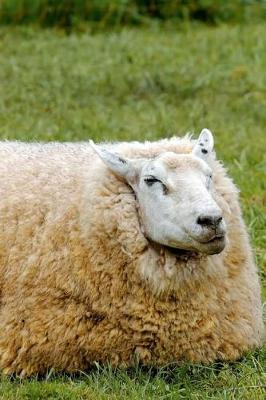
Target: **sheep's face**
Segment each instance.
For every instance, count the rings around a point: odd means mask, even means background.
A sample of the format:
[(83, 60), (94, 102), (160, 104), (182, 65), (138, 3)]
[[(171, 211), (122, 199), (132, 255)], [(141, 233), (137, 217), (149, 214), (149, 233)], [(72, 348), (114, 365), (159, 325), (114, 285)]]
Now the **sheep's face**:
[(141, 227), (146, 237), (160, 244), (177, 249), (196, 251), (206, 254), (220, 253), (225, 247), (225, 224), (221, 210), (213, 198), (212, 171), (207, 162), (208, 156), (213, 148), (213, 138), (211, 132), (205, 129), (201, 134), (191, 154), (178, 154), (170, 152), (163, 153), (154, 159), (144, 160), (128, 160), (107, 151), (97, 149), (98, 153), (105, 162), (116, 174), (123, 175), (134, 190), (138, 203)]
[(189, 250), (195, 250), (203, 253), (212, 254), (221, 252), (225, 245), (225, 224), (222, 216), (222, 212), (214, 200), (212, 194), (212, 172), (209, 166), (201, 159), (193, 155), (179, 155), (172, 153), (165, 153), (143, 166), (138, 183), (135, 188), (136, 195), (139, 203), (140, 217), (144, 232), (147, 237), (158, 243), (175, 248)]

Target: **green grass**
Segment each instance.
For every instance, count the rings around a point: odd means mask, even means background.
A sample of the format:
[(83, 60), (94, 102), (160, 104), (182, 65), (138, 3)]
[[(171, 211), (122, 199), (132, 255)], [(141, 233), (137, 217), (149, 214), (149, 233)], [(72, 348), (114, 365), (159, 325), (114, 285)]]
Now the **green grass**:
[[(87, 33), (66, 36), (63, 31), (48, 31), (25, 28), (0, 28), (0, 135), (1, 139), (38, 140), (124, 140), (155, 139), (189, 131), (198, 133), (201, 128), (209, 127), (215, 134), (218, 157), (222, 159), (240, 189), (244, 214), (250, 233), (260, 271), (261, 279), (265, 284), (266, 278), (265, 241), (266, 237), (265, 205), (266, 161), (265, 157), (266, 143), (266, 26), (257, 25), (211, 28), (193, 27), (188, 25), (177, 31), (156, 28), (143, 30), (123, 29), (119, 32), (108, 32), (91, 35)], [(46, 380), (11, 381), (5, 378), (0, 381), (0, 399), (225, 399), (265, 399), (266, 377), (265, 372), (266, 348), (236, 363), (210, 366), (183, 366), (155, 371), (136, 369), (125, 372), (95, 367), (89, 375), (77, 377), (49, 375)]]
[(95, 367), (91, 372), (78, 377), (64, 376), (48, 376), (46, 380), (40, 381), (35, 378), (26, 382), (14, 381), (4, 378), (2, 382), (3, 388), (3, 394), (0, 400), (27, 399), (36, 399), (40, 400), (55, 399), (79, 400), (83, 399), (94, 400), (116, 400), (121, 399), (140, 400), (157, 399), (155, 400), (199, 399), (203, 400), (210, 399), (224, 400), (231, 399), (241, 400), (248, 399), (265, 400), (265, 370), (263, 370), (263, 361), (265, 365), (263, 352), (257, 352), (255, 356), (248, 356), (243, 361), (232, 364), (219, 364), (210, 367), (201, 365), (165, 368), (158, 370), (145, 370), (138, 368), (129, 371), (113, 370), (107, 367), (103, 368)]

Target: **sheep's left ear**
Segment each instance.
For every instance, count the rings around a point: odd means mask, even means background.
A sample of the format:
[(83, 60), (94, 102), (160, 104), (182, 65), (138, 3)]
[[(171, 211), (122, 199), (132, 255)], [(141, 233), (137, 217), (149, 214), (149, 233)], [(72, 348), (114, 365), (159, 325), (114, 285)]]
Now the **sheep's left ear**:
[(213, 136), (211, 131), (205, 128), (201, 132), (197, 141), (191, 153), (205, 160), (207, 160), (209, 155), (213, 150), (214, 146), (214, 141)]
[(133, 187), (135, 183), (135, 178), (138, 172), (142, 165), (142, 160), (132, 160), (125, 158), (114, 152), (108, 150), (101, 146), (96, 145), (91, 139), (89, 142), (91, 147), (104, 163), (111, 171), (117, 175), (126, 179), (129, 184)]
[(90, 145), (106, 165), (109, 168), (116, 174), (121, 176), (126, 177), (129, 172), (130, 168), (129, 164), (130, 164), (129, 160), (127, 160), (117, 154), (107, 150), (104, 148), (94, 144), (94, 143), (91, 139), (89, 142)]

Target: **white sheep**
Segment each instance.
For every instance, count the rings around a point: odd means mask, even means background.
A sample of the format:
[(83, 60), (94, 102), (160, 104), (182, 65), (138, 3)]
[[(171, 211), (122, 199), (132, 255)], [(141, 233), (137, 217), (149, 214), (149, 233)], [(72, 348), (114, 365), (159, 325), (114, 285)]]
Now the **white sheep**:
[(0, 183), (1, 197), (0, 220), (0, 369), (7, 374), (14, 373), (23, 376), (44, 372), (49, 368), (68, 371), (84, 370), (95, 361), (121, 366), (130, 366), (137, 362), (148, 365), (157, 365), (184, 360), (195, 362), (211, 362), (215, 360), (233, 360), (262, 343), (264, 332), (258, 276), (240, 209), (237, 190), (220, 163), (215, 160), (212, 133), (205, 128), (196, 143), (188, 137), (141, 143), (135, 142), (96, 146), (92, 144), (28, 144), (3, 142), (0, 146)]

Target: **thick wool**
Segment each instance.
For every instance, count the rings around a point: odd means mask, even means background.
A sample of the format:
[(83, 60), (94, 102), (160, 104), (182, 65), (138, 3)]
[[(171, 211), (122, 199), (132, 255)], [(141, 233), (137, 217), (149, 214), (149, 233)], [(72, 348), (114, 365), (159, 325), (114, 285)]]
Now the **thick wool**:
[[(141, 233), (135, 196), (130, 187), (106, 168), (88, 144), (29, 144), (4, 142), (0, 147), (0, 367), (6, 374), (15, 373), (24, 376), (37, 373), (43, 374), (51, 366), (56, 370), (74, 371), (87, 369), (93, 361), (108, 362), (120, 366), (130, 366), (137, 362), (148, 365), (159, 365), (186, 360), (194, 362), (211, 362), (215, 360), (234, 360), (262, 343), (264, 332), (258, 276), (240, 209), (237, 190), (220, 163), (213, 159), (211, 163), (214, 173), (215, 199), (223, 211), (228, 230), (228, 242), (223, 252), (217, 255), (206, 256), (174, 254), (162, 246), (150, 243)], [(132, 158), (153, 157), (164, 151), (188, 154), (192, 149), (192, 141), (187, 137), (182, 139), (174, 138), (151, 143), (123, 143), (111, 146), (120, 154)]]

